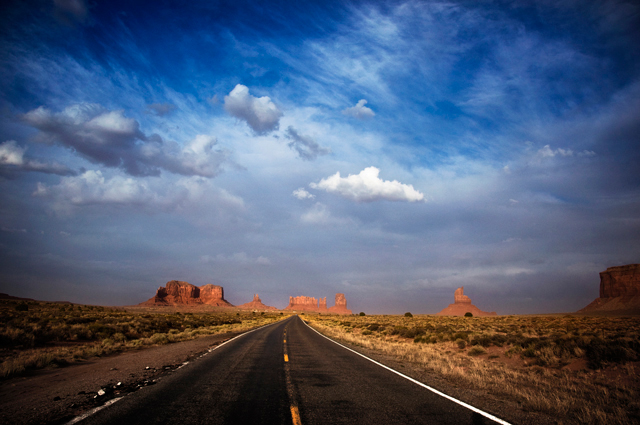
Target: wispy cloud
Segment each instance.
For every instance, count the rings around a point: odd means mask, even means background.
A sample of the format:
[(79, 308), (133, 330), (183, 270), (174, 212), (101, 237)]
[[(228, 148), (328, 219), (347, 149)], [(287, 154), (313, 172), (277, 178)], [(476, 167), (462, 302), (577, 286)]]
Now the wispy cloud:
[(342, 111), (343, 114), (359, 119), (366, 119), (371, 118), (375, 116), (375, 114), (372, 109), (371, 109), (366, 106), (367, 102), (365, 99), (361, 99), (354, 107), (347, 108)]
[(300, 158), (311, 161), (315, 159), (319, 156), (331, 153), (331, 149), (320, 146), (314, 139), (309, 136), (299, 134), (297, 130), (291, 126), (289, 126), (285, 134), (291, 141), (288, 145), (297, 151)]

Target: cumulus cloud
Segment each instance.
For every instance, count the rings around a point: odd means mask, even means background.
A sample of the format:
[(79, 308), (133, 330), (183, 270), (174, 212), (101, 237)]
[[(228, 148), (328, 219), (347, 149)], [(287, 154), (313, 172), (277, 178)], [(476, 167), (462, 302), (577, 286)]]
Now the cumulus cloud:
[(315, 197), (316, 196), (312, 194), (307, 191), (303, 188), (299, 188), (293, 191), (293, 196), (300, 200), (309, 199), (314, 199)]
[(103, 204), (143, 204), (152, 202), (156, 196), (150, 189), (146, 183), (129, 177), (115, 176), (110, 179), (105, 178), (101, 171), (89, 170), (78, 176), (62, 178), (61, 182), (57, 185), (49, 187), (39, 182), (33, 196), (53, 196), (59, 201), (67, 202), (74, 205)]
[(41, 131), (35, 139), (44, 143), (56, 143), (71, 149), (90, 161), (109, 167), (124, 169), (128, 174), (135, 176), (144, 176), (159, 175), (162, 169), (179, 174), (212, 177), (218, 174), (228, 155), (225, 151), (212, 148), (216, 143), (215, 138), (208, 136), (198, 136), (181, 150), (179, 143), (164, 140), (158, 135), (147, 136), (140, 131), (138, 122), (134, 119), (126, 117), (122, 110), (112, 111), (107, 110), (100, 105), (83, 103), (70, 106), (59, 113), (54, 113), (42, 106), (23, 115), (24, 121)]
[(331, 193), (336, 193), (348, 199), (358, 202), (370, 202), (380, 200), (416, 202), (424, 201), (424, 195), (418, 191), (414, 189), (412, 185), (403, 184), (397, 181), (387, 181), (383, 180), (378, 177), (380, 170), (375, 167), (367, 167), (358, 174), (342, 178), (339, 172), (327, 178), (323, 179), (318, 183), (311, 183), (310, 187), (316, 189), (324, 190)]
[(318, 156), (330, 154), (331, 152), (330, 148), (321, 147), (312, 137), (299, 134), (292, 126), (288, 126), (285, 136), (292, 141), (288, 143), (289, 147), (296, 150), (301, 158), (305, 160), (315, 160)]
[(183, 212), (204, 217), (206, 222), (213, 220), (216, 213), (222, 218), (227, 212), (237, 219), (239, 214), (244, 210), (244, 203), (242, 199), (214, 186), (209, 179), (198, 176), (181, 177), (168, 182), (166, 180), (134, 178), (120, 175), (106, 176), (99, 170), (89, 170), (77, 176), (63, 177), (57, 185), (48, 185), (38, 182), (33, 196), (48, 199), (53, 210), (65, 214), (70, 213), (78, 208), (94, 205), (132, 207), (152, 213), (160, 211), (169, 212)]
[(175, 105), (167, 103), (154, 103), (147, 106), (147, 111), (161, 117), (167, 115), (172, 112), (176, 109)]
[(246, 122), (256, 134), (264, 134), (278, 129), (279, 121), (283, 114), (267, 95), (259, 98), (250, 95), (248, 87), (238, 84), (228, 95), (224, 97), (224, 107), (227, 112), (233, 116)]
[(31, 159), (25, 159), (24, 155), (27, 149), (19, 146), (15, 140), (10, 140), (0, 144), (0, 166), (5, 171), (11, 171), (15, 170), (24, 171), (34, 171), (52, 174), (63, 175), (75, 175), (76, 173), (65, 166), (57, 163), (44, 163), (40, 161)]
[(345, 109), (341, 112), (344, 114), (361, 120), (371, 118), (375, 115), (374, 111), (369, 108), (365, 106), (368, 102), (364, 99), (360, 99), (355, 106)]

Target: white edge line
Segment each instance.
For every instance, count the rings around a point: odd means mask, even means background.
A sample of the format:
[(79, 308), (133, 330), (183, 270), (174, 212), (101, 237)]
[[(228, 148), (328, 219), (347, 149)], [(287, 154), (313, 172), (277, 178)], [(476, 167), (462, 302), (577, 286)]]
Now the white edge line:
[[(108, 401), (103, 405), (96, 407), (85, 413), (72, 419), (64, 425), (72, 425), (82, 421), (92, 415), (124, 398), (124, 394), (122, 397), (115, 398)], [(273, 322), (240, 334), (218, 345), (206, 353), (207, 354), (228, 343), (238, 338), (268, 326), (270, 326), (280, 322), (280, 320)], [(176, 369), (177, 370), (185, 366), (190, 362), (186, 362), (186, 363)]]
[(511, 425), (510, 423), (505, 421), (466, 403), (459, 400), (439, 391), (427, 385), (389, 367), (366, 356), (332, 339), (326, 336), (302, 320), (305, 325), (317, 333), (321, 336), (338, 345), (372, 362), (377, 365), (382, 367), (416, 384), (427, 389), (432, 392), (477, 413), (502, 425)]

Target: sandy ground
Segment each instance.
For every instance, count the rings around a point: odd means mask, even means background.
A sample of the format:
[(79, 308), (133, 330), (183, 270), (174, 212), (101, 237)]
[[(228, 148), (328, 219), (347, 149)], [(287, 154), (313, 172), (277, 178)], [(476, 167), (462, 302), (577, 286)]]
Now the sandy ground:
[(153, 347), (90, 360), (83, 363), (60, 368), (37, 371), (25, 376), (0, 381), (0, 424), (62, 424), (87, 411), (125, 393), (153, 384), (164, 375), (206, 352), (211, 348), (237, 335), (237, 333), (227, 333), (203, 337), (189, 341)]

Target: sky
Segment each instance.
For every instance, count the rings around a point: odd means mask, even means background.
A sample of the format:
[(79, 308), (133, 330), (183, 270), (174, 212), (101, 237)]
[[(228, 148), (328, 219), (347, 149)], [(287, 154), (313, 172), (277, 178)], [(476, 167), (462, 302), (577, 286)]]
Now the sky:
[(434, 314), (453, 302), (453, 291), (461, 285), (478, 308), (503, 314), (572, 313), (599, 296), (599, 273), (609, 267), (640, 262), (640, 3), (621, 1), (228, 1), (144, 1), (27, 0), (2, 2), (0, 14), (0, 292), (23, 297), (103, 305), (132, 305), (147, 300), (169, 280), (224, 286), (226, 299), (236, 305), (250, 301), (257, 292), (265, 304), (284, 309), (290, 296), (326, 297), (331, 307), (336, 293), (344, 293), (352, 311), (383, 314)]

